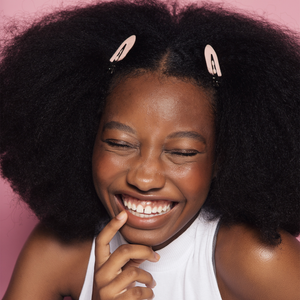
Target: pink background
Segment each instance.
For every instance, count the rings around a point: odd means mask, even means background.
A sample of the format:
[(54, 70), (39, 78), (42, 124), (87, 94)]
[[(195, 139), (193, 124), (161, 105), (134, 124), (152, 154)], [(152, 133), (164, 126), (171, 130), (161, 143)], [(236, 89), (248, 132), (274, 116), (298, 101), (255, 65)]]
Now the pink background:
[[(33, 228), (37, 222), (36, 218), (26, 207), (11, 190), (9, 186), (4, 180), (0, 178), (0, 298), (3, 297), (13, 270), (14, 265), (22, 246)], [(221, 3), (229, 4), (244, 10), (254, 12), (280, 24), (286, 25), (295, 30), (299, 31), (300, 27), (300, 0), (294, 0), (226, 0)], [(53, 9), (76, 3), (79, 1), (68, 0), (0, 0), (0, 22), (11, 17), (21, 18), (45, 13)], [(89, 3), (93, 1), (86, 0), (79, 3)], [(221, 1), (212, 1), (216, 3)]]

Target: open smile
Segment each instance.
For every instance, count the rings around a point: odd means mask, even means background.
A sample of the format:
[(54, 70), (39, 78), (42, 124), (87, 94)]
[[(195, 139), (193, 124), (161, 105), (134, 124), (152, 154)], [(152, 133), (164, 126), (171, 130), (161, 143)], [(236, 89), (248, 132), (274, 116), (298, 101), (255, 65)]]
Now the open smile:
[(120, 197), (124, 206), (126, 210), (132, 214), (141, 218), (149, 218), (162, 215), (170, 211), (174, 206), (174, 202), (166, 200), (152, 200), (150, 201), (140, 200), (131, 196), (125, 194), (121, 194)]
[(160, 200), (156, 199), (146, 200), (136, 198), (127, 194), (119, 194), (115, 195), (118, 201), (116, 202), (121, 210), (126, 210), (128, 214), (128, 220), (130, 224), (132, 220), (134, 224), (139, 220), (143, 222), (142, 220), (146, 221), (146, 222), (151, 220), (151, 224), (155, 220), (159, 221), (160, 217), (164, 215), (167, 216), (178, 203), (178, 202), (167, 200)]

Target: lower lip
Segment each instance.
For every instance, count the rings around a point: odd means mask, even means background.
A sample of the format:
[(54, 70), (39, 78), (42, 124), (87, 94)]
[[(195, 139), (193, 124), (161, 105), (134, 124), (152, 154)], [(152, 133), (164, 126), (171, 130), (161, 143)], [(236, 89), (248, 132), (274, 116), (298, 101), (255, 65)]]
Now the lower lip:
[(155, 215), (152, 217), (143, 218), (138, 216), (133, 215), (123, 204), (122, 200), (118, 198), (120, 197), (115, 196), (116, 201), (119, 211), (126, 210), (128, 217), (126, 224), (132, 227), (144, 229), (154, 229), (159, 227), (166, 223), (174, 213), (175, 212), (178, 205), (174, 205), (171, 209), (170, 211), (161, 215)]

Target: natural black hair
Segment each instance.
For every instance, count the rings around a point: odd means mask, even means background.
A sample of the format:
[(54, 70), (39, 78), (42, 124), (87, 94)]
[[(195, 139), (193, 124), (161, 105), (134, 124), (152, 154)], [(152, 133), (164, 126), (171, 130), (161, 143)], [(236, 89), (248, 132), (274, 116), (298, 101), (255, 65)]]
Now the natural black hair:
[[(22, 33), (17, 35), (3, 48), (0, 69), (0, 148), (2, 176), (10, 182), (13, 188), (30, 207), (44, 224), (53, 229), (64, 239), (92, 237), (98, 223), (107, 218), (107, 214), (96, 194), (92, 180), (91, 161), (94, 141), (104, 102), (114, 78), (121, 78), (138, 70), (156, 71), (164, 67), (161, 71), (166, 75), (191, 80), (214, 92), (214, 100), (216, 124), (216, 173), (204, 208), (212, 216), (230, 224), (246, 223), (259, 229), (265, 241), (274, 243), (280, 240), (279, 230), (283, 229), (294, 235), (300, 232), (299, 203), (299, 117), (300, 71), (299, 37), (293, 32), (268, 23), (261, 19), (225, 10), (221, 6), (209, 4), (185, 6), (169, 5), (154, 1), (115, 1), (74, 8), (53, 13), (36, 22)], [(218, 55), (223, 76), (219, 88), (214, 88), (205, 64), (204, 49), (207, 44), (212, 45)], [(108, 72), (109, 59), (123, 41), (132, 34), (137, 35), (136, 43), (125, 59), (118, 63), (113, 76)]]

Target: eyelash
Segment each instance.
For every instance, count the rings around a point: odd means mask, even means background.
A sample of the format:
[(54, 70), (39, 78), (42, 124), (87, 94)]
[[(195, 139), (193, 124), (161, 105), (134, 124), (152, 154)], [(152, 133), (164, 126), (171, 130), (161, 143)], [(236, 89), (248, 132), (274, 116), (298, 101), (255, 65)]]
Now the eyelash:
[(171, 151), (167, 151), (168, 153), (179, 156), (191, 157), (196, 155), (200, 152), (187, 152)]
[[(117, 142), (110, 140), (105, 140), (104, 142), (110, 146), (112, 147), (123, 148), (134, 148), (134, 147), (128, 144)], [(171, 151), (165, 151), (168, 153), (174, 155), (180, 156), (191, 157), (197, 155), (199, 153), (198, 151), (194, 152), (189, 152)]]
[[(112, 147), (123, 148), (135, 148), (132, 145), (124, 143), (112, 141), (113, 140), (105, 140), (104, 142), (108, 144), (108, 145)], [(174, 151), (174, 150), (172, 151), (165, 151), (168, 153), (172, 155), (187, 157), (191, 157), (195, 156), (199, 153), (198, 151), (188, 152)]]
[(132, 148), (134, 147), (130, 145), (125, 143), (117, 142), (109, 140), (107, 140), (103, 141), (109, 145), (109, 146), (123, 148)]

